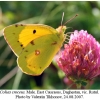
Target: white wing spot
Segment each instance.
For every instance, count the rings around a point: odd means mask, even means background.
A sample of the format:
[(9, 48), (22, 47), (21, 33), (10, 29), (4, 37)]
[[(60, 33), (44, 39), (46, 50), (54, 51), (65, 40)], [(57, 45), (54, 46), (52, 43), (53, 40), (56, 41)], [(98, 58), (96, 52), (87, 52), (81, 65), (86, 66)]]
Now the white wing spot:
[(39, 50), (35, 50), (35, 55), (39, 55), (40, 53), (40, 51)]

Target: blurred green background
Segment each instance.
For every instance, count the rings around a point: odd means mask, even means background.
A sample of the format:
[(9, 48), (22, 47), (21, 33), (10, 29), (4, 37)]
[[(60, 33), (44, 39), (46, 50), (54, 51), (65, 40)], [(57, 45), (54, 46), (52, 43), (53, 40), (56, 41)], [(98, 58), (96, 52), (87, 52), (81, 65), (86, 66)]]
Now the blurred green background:
[[(60, 25), (61, 21), (62, 13), (63, 11), (65, 14), (63, 23), (64, 22), (73, 17), (74, 15), (78, 14), (79, 16), (73, 20), (68, 23), (67, 26), (72, 28), (67, 30), (67, 31), (72, 32), (75, 30), (79, 30), (83, 29), (88, 31), (88, 33), (92, 34), (99, 42), (100, 40), (100, 2), (98, 1), (93, 1), (95, 2), (89, 1), (91, 2), (85, 1), (80, 1), (76, 2), (68, 1), (40, 1), (0, 1), (0, 47), (0, 89), (65, 89), (69, 87), (69, 83), (66, 83), (64, 78), (65, 76), (63, 72), (54, 64), (56, 63), (51, 63), (50, 67), (49, 67), (44, 71), (42, 75), (38, 76), (33, 76), (27, 75), (23, 73), (19, 70), (18, 69), (16, 61), (16, 57), (9, 47), (4, 39), (2, 29), (7, 26), (16, 23), (28, 24), (33, 23), (37, 24), (36, 23), (46, 24), (55, 28), (56, 28)], [(88, 89), (100, 89), (100, 76), (98, 76), (98, 77), (94, 79), (92, 84), (89, 87), (87, 86)]]

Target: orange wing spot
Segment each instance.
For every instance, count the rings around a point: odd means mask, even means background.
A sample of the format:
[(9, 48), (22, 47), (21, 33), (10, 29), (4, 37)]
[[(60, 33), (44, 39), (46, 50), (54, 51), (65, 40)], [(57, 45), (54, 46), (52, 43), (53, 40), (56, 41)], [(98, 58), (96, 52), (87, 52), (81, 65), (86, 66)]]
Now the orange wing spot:
[(52, 45), (56, 45), (57, 43), (57, 41), (55, 41), (50, 44)]
[(35, 55), (39, 55), (40, 53), (40, 51), (39, 50), (35, 50)]

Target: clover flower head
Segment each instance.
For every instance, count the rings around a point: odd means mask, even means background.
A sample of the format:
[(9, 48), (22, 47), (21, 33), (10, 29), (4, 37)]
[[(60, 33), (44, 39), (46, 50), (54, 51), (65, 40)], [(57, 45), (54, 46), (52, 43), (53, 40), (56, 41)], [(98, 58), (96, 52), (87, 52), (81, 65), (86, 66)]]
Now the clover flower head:
[(95, 39), (92, 35), (88, 34), (88, 32), (83, 30), (78, 31), (76, 30), (75, 29), (74, 34), (71, 34), (69, 41), (69, 43), (64, 45), (64, 50), (59, 53), (59, 57), (57, 59), (58, 66), (62, 69), (67, 76), (68, 77), (69, 77), (76, 80), (90, 80), (99, 75), (100, 73), (100, 45)]

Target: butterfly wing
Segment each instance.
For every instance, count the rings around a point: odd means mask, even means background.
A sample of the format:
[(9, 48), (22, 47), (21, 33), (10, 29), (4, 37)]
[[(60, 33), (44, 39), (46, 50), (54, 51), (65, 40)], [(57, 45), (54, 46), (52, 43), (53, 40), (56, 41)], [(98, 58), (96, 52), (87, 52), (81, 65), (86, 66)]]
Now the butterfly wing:
[(11, 25), (7, 27), (4, 29), (4, 37), (8, 44), (11, 48), (12, 50), (16, 55), (17, 56), (20, 54), (23, 48), (22, 49), (21, 44), (18, 40), (19, 36), (19, 34), (25, 27), (26, 26), (18, 25)]
[(5, 28), (4, 31), (4, 35), (5, 39), (11, 48), (12, 50), (16, 55), (18, 57), (26, 46), (32, 41), (35, 39), (45, 35), (53, 33), (51, 34), (54, 34), (58, 32), (53, 28), (49, 26), (40, 24), (28, 24), (24, 25), (20, 24), (15, 24), (17, 25), (11, 25)]
[(52, 60), (54, 56), (58, 51), (60, 48), (62, 44), (64, 39), (63, 38), (64, 34), (60, 35), (59, 34), (56, 29), (53, 28), (49, 26), (45, 25), (34, 24), (28, 25), (29, 24), (25, 25), (14, 25), (8, 26), (8, 27), (4, 29), (4, 36), (11, 48), (14, 52), (18, 58), (17, 61), (19, 66), (25, 74), (26, 73), (32, 75), (39, 75), (48, 67)]
[(32, 75), (40, 75), (50, 64), (55, 54), (57, 53), (61, 46), (63, 41), (60, 41), (57, 35), (48, 34), (50, 35), (46, 35), (38, 38), (34, 40), (34, 45), (33, 43), (29, 43), (28, 45), (23, 51), (20, 56), (19, 56), (17, 61), (19, 66), (25, 74), (26, 73)]

